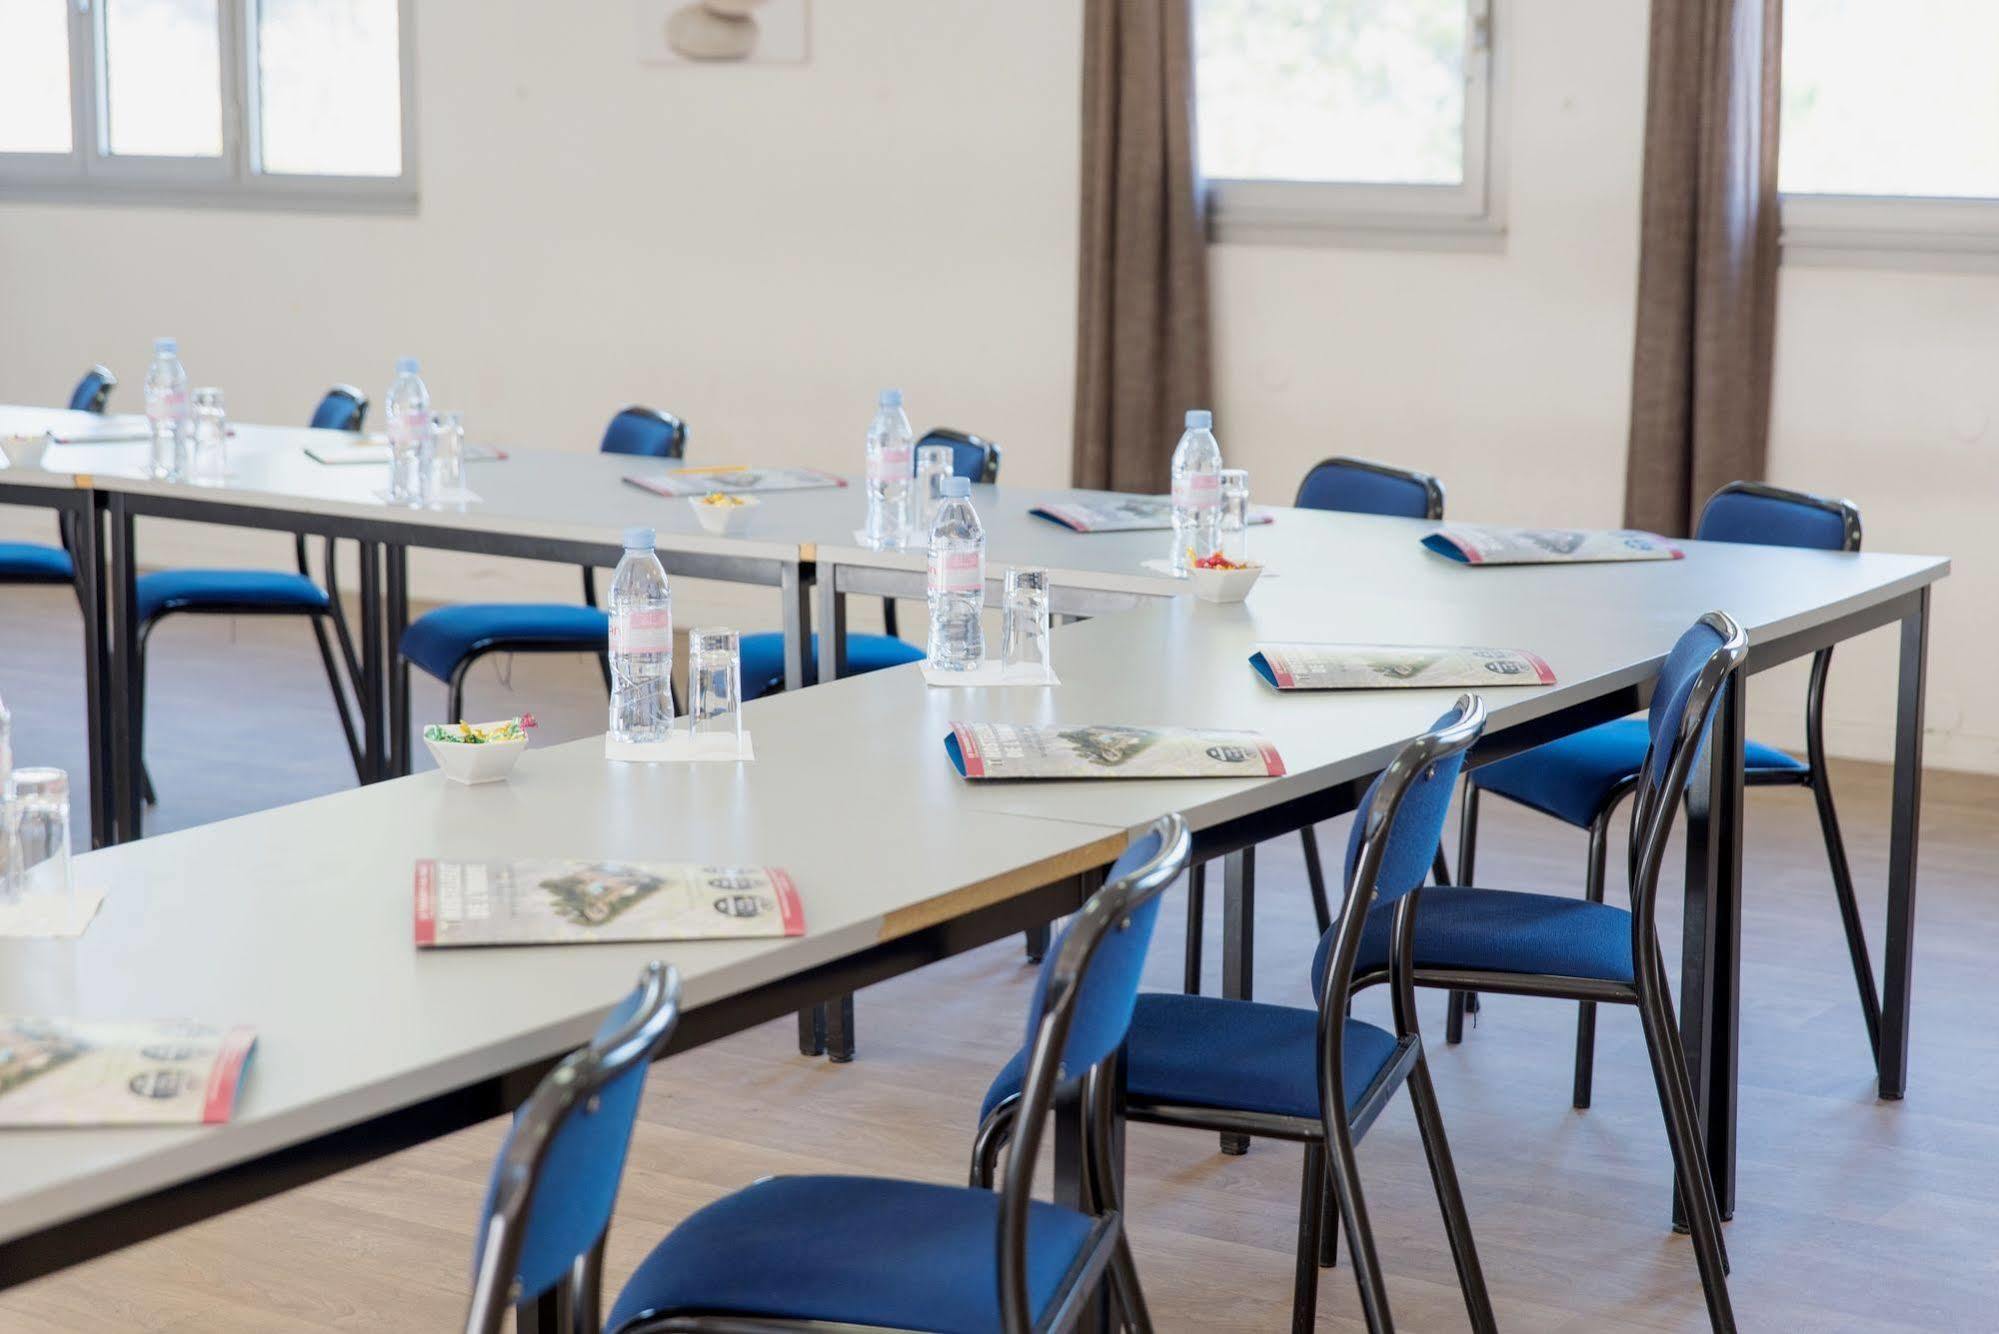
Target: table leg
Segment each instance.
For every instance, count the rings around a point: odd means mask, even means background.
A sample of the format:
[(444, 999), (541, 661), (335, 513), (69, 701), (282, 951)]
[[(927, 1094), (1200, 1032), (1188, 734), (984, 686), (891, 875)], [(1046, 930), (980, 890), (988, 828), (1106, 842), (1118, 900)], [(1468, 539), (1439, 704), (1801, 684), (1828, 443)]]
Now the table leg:
[(401, 545), (385, 546), (387, 629), (382, 648), (388, 695), (386, 766), (377, 770), (381, 777), (407, 776), (411, 767), (409, 672), (400, 655), (400, 643), (408, 624), (407, 548)]
[(780, 583), (781, 611), (783, 622), (786, 690), (800, 690), (806, 685), (805, 667), (810, 648), (811, 611), (810, 594), (806, 586), (802, 567), (795, 562), (784, 565)]
[(109, 668), (107, 655), (108, 629), (101, 506), (94, 492), (79, 492), (82, 503), (73, 517), (72, 548), (82, 620), (86, 690), (86, 715), (89, 762), (90, 844), (94, 850), (116, 842), (116, 790), (111, 725), (107, 703)]
[[(1739, 674), (1726, 685), (1717, 706), (1709, 740), (1687, 793), (1687, 837), (1680, 1020), (1691, 1084), (1702, 1123), (1717, 1201), (1724, 1220), (1734, 1213), (1739, 1008), (1743, 766), (1747, 680)], [(1684, 1221), (1676, 1200), (1676, 1225)]]
[(384, 760), (385, 712), (384, 618), (381, 591), (382, 565), (381, 544), (373, 542), (359, 542), (359, 594), (361, 625), (362, 680), (360, 693), (364, 752), (369, 784), (387, 777)]
[(1880, 1032), (1877, 1060), (1879, 1097), (1892, 1100), (1904, 1097), (1907, 1079), (1920, 811), (1930, 589), (1926, 586), (1916, 595), (1914, 607), (1901, 623), (1895, 754), (1888, 880), (1888, 910)]
[[(801, 1055), (829, 1055), (841, 1064), (852, 1060), (854, 1049), (852, 995), (798, 1012), (798, 1044)], [(817, 681), (833, 681), (843, 674), (845, 665), (845, 599), (837, 590), (834, 567), (820, 563), (814, 572), (818, 602)], [(796, 567), (790, 567), (784, 589), (787, 690), (803, 688), (805, 660), (812, 646), (811, 636), (801, 628), (810, 613), (809, 602), (798, 585)]]
[[(1255, 848), (1251, 846), (1226, 855), (1223, 860), (1223, 900), (1222, 995), (1227, 998), (1253, 1000), (1255, 897)], [(1220, 1134), (1221, 1152), (1230, 1155), (1246, 1154), (1249, 1143), (1248, 1136), (1231, 1131)]]
[(111, 742), (114, 813), (112, 839), (119, 843), (141, 837), (141, 742), (134, 724), (136, 645), (138, 623), (136, 603), (135, 520), (121, 498), (114, 494), (109, 501), (110, 531), (110, 606), (112, 627), (111, 677), (107, 693)]
[(837, 569), (831, 565), (821, 564), (816, 571), (818, 607), (817, 681), (824, 682), (840, 679), (846, 671), (846, 598), (837, 588)]

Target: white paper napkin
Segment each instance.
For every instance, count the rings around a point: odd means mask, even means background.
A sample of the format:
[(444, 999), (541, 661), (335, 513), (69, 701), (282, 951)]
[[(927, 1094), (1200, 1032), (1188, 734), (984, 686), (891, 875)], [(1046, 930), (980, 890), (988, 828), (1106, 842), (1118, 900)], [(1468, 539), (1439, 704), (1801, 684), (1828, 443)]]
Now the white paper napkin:
[(0, 903), (0, 938), (72, 938), (80, 936), (94, 918), (106, 895), (102, 889), (77, 889), (71, 897), (48, 893), (23, 895), (10, 903)]

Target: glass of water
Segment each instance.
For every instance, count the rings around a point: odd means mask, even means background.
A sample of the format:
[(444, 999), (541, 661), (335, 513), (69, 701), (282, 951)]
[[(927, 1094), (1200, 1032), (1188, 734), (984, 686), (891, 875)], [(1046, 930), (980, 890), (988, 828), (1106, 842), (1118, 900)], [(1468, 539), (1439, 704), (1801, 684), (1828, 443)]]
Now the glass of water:
[(227, 417), (223, 391), (213, 386), (194, 389), (191, 398), (192, 408), (190, 478), (199, 482), (220, 482), (227, 477)]
[(1220, 473), (1220, 535), (1221, 549), (1225, 559), (1238, 564), (1247, 564), (1249, 557), (1249, 537), (1250, 508), (1248, 471), (1240, 469), (1222, 469)]
[(463, 413), (458, 411), (441, 411), (433, 414), (431, 422), (433, 443), (431, 497), (438, 500), (452, 500), (458, 498), (463, 489), (464, 451)]
[(1037, 568), (1009, 568), (1003, 578), (1002, 665), (1004, 674), (1043, 679), (1051, 673), (1049, 582), (1047, 570)]
[(738, 632), (725, 628), (696, 628), (689, 631), (689, 724), (691, 739), (697, 749), (736, 753), (741, 747), (741, 674)]
[(7, 889), (8, 895), (59, 895), (66, 901), (72, 894), (69, 785), (66, 773), (56, 768), (21, 768), (12, 773), (14, 793), (0, 820), (6, 831)]
[(956, 474), (954, 451), (947, 445), (924, 445), (917, 448), (915, 467), (915, 495), (918, 509), (912, 542), (927, 547), (942, 499), (941, 486), (943, 480)]

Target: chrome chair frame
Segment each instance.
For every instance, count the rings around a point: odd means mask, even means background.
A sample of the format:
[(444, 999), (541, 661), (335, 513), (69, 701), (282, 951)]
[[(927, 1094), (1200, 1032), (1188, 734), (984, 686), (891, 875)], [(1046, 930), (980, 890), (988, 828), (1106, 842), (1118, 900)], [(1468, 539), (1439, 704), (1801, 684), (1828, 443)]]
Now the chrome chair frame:
[[(1478, 696), (1464, 695), (1457, 722), (1414, 739), (1389, 763), (1366, 817), (1359, 857), (1339, 915), (1333, 963), (1318, 1005), (1318, 1074), (1321, 1114), (1318, 1119), (1148, 1101), (1119, 1090), (1115, 1098), (1100, 1088), (1094, 1096), (1113, 1105), (1095, 1114), (1098, 1122), (1128, 1121), (1297, 1142), (1304, 1146), (1294, 1278), (1292, 1330), (1298, 1334), (1315, 1328), (1319, 1269), (1334, 1264), (1336, 1219), (1343, 1220), (1368, 1328), (1378, 1331), (1393, 1329), (1385, 1283), (1363, 1197), (1354, 1147), (1405, 1083), (1409, 1090), (1471, 1323), (1478, 1332), (1497, 1328), (1423, 1049), (1412, 990), (1414, 929), (1422, 888), (1412, 889), (1397, 903), (1389, 971), (1397, 1050), (1363, 1092), (1351, 1115), (1346, 1114), (1343, 1047), (1357, 952), (1375, 890), (1356, 894), (1357, 886), (1376, 884), (1396, 815), (1411, 781), (1435, 764), (1467, 751), (1483, 730), (1487, 711)], [(989, 1189), (1023, 1092), (1003, 1100), (983, 1121), (973, 1143), (970, 1183)], [(1092, 1153), (1092, 1180), (1099, 1190), (1115, 1190), (1103, 1166), (1117, 1160), (1100, 1147)], [(1103, 1131), (1092, 1142), (1102, 1144), (1113, 1131)]]

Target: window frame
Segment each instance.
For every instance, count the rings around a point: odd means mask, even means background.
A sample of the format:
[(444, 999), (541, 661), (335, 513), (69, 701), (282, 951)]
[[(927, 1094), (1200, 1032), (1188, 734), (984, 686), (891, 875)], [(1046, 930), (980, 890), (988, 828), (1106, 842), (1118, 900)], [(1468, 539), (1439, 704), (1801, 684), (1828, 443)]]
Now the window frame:
[(265, 173), (256, 164), (260, 119), (256, 31), (260, 0), (217, 0), (222, 144), (218, 158), (112, 154), (108, 147), (108, 81), (104, 34), (105, 0), (65, 0), (69, 24), (71, 147), (67, 154), (0, 152), (0, 186), (8, 198), (46, 202), (212, 206), (340, 212), (415, 212), (418, 206), (414, 6), (411, 0), (397, 0), (402, 172), (394, 177)]
[(1454, 185), (1317, 181), (1212, 177), (1203, 179), (1210, 241), (1429, 250), (1498, 249), (1503, 243), (1503, 140), (1498, 91), (1504, 80), (1504, 48), (1495, 38), (1503, 0), (1464, 0), (1467, 8), (1463, 180)]

